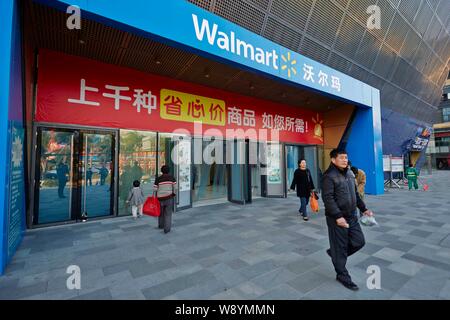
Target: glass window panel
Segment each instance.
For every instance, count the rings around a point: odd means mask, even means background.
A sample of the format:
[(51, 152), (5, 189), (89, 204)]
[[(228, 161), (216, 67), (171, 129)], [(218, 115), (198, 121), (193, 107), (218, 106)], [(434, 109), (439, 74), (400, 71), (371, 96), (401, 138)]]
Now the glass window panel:
[(194, 161), (192, 172), (193, 185), (192, 196), (193, 202), (201, 202), (222, 200), (226, 201), (228, 198), (228, 187), (227, 183), (228, 175), (228, 169), (225, 162), (226, 156), (226, 143), (223, 141), (218, 139), (213, 141), (204, 141), (201, 139), (197, 138), (193, 139), (194, 151), (193, 157)]
[(81, 198), (81, 215), (85, 214), (88, 218), (93, 217), (112, 215), (112, 203), (111, 198), (113, 186), (113, 181), (112, 176), (114, 171), (112, 147), (113, 139), (112, 134), (90, 133), (82, 133), (82, 142), (81, 169), (82, 173), (81, 180), (82, 187)]
[(134, 180), (139, 180), (145, 196), (152, 195), (154, 180), (157, 173), (157, 151), (156, 147), (157, 141), (157, 136), (155, 132), (124, 130), (120, 130), (119, 174), (119, 215), (131, 214), (131, 208), (125, 202)]
[(40, 167), (39, 196), (38, 220), (39, 224), (58, 222), (72, 219), (72, 189), (75, 187), (73, 183), (74, 145), (74, 132), (43, 129), (41, 135), (40, 157), (39, 161)]

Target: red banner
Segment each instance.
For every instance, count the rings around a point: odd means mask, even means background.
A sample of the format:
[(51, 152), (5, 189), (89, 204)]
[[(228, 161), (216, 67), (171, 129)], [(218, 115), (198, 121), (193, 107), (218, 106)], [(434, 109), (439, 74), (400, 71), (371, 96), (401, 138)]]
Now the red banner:
[(322, 116), (316, 112), (253, 98), (203, 86), (145, 73), (131, 69), (103, 63), (96, 61), (42, 49), (39, 55), (39, 61), (36, 121), (42, 122), (116, 128), (170, 132), (183, 129), (197, 136), (200, 122), (203, 135), (217, 135), (219, 131), (224, 137), (237, 136), (247, 136), (264, 140), (274, 140), (270, 129), (278, 131), (280, 141), (297, 143), (316, 144), (323, 144)]

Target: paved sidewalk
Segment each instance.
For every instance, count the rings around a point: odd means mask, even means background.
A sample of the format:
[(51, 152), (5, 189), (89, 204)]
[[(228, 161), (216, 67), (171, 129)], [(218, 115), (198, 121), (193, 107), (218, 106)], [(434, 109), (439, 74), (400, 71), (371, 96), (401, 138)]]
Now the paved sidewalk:
[[(172, 232), (166, 235), (156, 228), (156, 218), (147, 217), (134, 221), (129, 217), (28, 231), (18, 252), (0, 280), (0, 299), (450, 299), (450, 172), (434, 172), (431, 177), (423, 176), (431, 186), (428, 192), (391, 189), (383, 196), (367, 196), (366, 203), (375, 212), (379, 227), (363, 227), (367, 244), (361, 251), (349, 258), (348, 266), (353, 279), (361, 287), (358, 292), (349, 291), (337, 282), (331, 262), (324, 250), (329, 246), (323, 210), (306, 223), (297, 216), (298, 199), (292, 196), (286, 199), (260, 199), (247, 206), (229, 204), (190, 209), (175, 214)], [(370, 264), (381, 267), (381, 290), (370, 290), (366, 288), (367, 268)], [(68, 290), (66, 269), (70, 265), (78, 265), (81, 269), (81, 290)]]

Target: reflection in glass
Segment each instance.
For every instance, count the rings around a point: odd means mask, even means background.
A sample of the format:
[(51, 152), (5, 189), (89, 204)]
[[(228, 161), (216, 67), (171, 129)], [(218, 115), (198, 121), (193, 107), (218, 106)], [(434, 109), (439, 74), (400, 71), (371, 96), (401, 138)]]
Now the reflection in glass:
[(81, 214), (87, 214), (88, 217), (94, 217), (110, 215), (112, 213), (111, 208), (112, 176), (113, 169), (112, 154), (112, 143), (113, 139), (111, 134), (86, 134), (82, 134), (83, 146), (80, 162), (82, 170), (82, 174), (81, 181), (82, 185), (81, 204)]
[(316, 152), (316, 146), (300, 146), (286, 145), (286, 160), (287, 166), (286, 179), (286, 186), (288, 191), (293, 180), (295, 170), (298, 168), (298, 161), (301, 159), (306, 159), (307, 167), (310, 171), (314, 182), (314, 184), (318, 189), (319, 185), (317, 182), (319, 178), (318, 175), (318, 164)]
[(307, 168), (310, 170), (312, 179), (313, 179), (314, 185), (315, 185), (317, 189), (319, 187), (318, 178), (318, 166), (317, 155), (317, 151), (315, 146), (306, 146), (303, 148), (304, 156), (305, 161), (306, 160), (307, 164)]
[(249, 141), (249, 160), (251, 179), (251, 189), (252, 199), (257, 198), (262, 196), (261, 183), (261, 166), (260, 147), (260, 143)]
[(39, 192), (39, 200), (38, 217), (39, 223), (49, 223), (61, 221), (70, 220), (71, 218), (73, 179), (72, 174), (74, 150), (74, 133), (61, 131), (49, 130), (42, 130), (41, 136), (40, 169)]
[(156, 163), (157, 159), (156, 148), (156, 133), (143, 131), (120, 130), (120, 142), (119, 165), (119, 215), (131, 214), (131, 207), (127, 206), (125, 202), (134, 180), (139, 180), (145, 196), (152, 195), (154, 180), (157, 173)]
[(193, 202), (205, 201), (218, 199), (226, 201), (228, 196), (227, 177), (227, 167), (225, 162), (226, 150), (225, 142), (216, 142), (218, 147), (220, 143), (222, 146), (222, 153), (219, 147), (216, 151), (214, 148), (208, 149), (212, 146), (210, 141), (201, 141), (201, 139), (194, 139), (194, 159), (201, 159), (201, 164), (194, 164), (192, 170), (192, 177), (193, 185), (192, 196)]
[(287, 189), (288, 191), (290, 187), (293, 180), (295, 170), (298, 168), (298, 162), (300, 159), (301, 155), (301, 151), (299, 146), (295, 146), (287, 145), (286, 148), (286, 154), (287, 172), (286, 170), (287, 175), (286, 186), (287, 184)]

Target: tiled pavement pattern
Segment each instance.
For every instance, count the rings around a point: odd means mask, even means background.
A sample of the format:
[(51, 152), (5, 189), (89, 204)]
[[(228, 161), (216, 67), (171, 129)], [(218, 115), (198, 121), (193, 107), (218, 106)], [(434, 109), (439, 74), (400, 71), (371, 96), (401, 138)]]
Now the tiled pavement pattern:
[[(367, 244), (361, 251), (349, 258), (348, 266), (354, 280), (362, 289), (353, 293), (337, 283), (331, 262), (324, 250), (329, 246), (323, 210), (306, 223), (297, 216), (298, 199), (292, 196), (287, 199), (260, 199), (247, 206), (228, 204), (191, 209), (175, 214), (172, 232), (166, 235), (156, 228), (156, 219), (148, 217), (135, 221), (128, 217), (29, 231), (15, 257), (0, 280), (0, 299), (450, 299), (450, 172), (436, 172), (426, 180), (431, 186), (429, 191), (391, 190), (383, 196), (367, 196), (367, 204), (375, 213), (380, 226), (371, 228), (363, 227)], [(381, 269), (381, 290), (368, 290), (366, 284), (368, 265), (378, 265)], [(68, 290), (66, 268), (70, 265), (78, 265), (81, 269), (81, 290)]]

